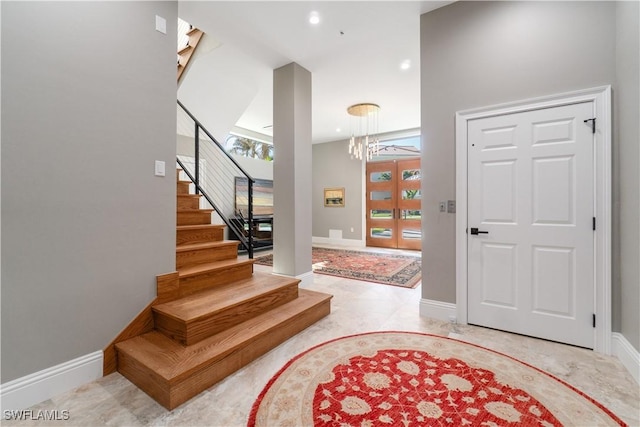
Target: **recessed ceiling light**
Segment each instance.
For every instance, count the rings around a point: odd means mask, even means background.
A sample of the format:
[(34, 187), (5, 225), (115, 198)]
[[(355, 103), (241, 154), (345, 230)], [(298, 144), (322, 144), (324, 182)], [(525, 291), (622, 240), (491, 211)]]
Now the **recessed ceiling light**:
[(400, 68), (403, 70), (407, 70), (409, 69), (411, 65), (411, 61), (409, 60), (405, 60), (400, 64)]
[(320, 22), (320, 18), (318, 12), (316, 11), (312, 11), (309, 17), (309, 21), (310, 23), (315, 25), (319, 23)]
[(336, 132), (341, 132), (341, 128), (336, 128)]

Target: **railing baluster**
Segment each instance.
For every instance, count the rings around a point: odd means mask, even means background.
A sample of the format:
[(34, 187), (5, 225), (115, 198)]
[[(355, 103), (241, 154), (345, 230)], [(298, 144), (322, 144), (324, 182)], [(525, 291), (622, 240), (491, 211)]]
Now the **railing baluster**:
[(199, 144), (199, 124), (195, 122), (195, 185), (196, 187), (195, 194), (199, 194), (199, 176), (200, 178), (199, 170), (200, 158), (199, 160), (200, 155)]
[(253, 180), (249, 178), (247, 181), (248, 183), (248, 223), (249, 221), (248, 228), (248, 255), (251, 260), (253, 257), (253, 197)]

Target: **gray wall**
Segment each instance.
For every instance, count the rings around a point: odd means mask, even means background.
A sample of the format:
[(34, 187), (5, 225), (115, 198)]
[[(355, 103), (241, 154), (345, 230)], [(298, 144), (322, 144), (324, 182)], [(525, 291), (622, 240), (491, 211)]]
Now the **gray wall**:
[[(630, 156), (624, 169), (614, 169), (614, 218), (620, 218), (619, 201), (629, 198), (632, 206), (623, 215), (636, 223), (620, 247), (623, 252), (635, 245), (629, 256), (629, 274), (620, 268), (620, 259), (614, 258), (613, 293), (619, 297), (612, 310), (620, 320), (613, 327), (619, 330), (621, 321), (626, 327), (625, 336), (638, 348), (638, 247), (637, 220), (638, 216), (637, 89), (637, 45), (619, 43), (618, 65), (635, 63), (635, 70), (629, 70), (630, 77), (618, 87), (616, 80), (616, 2), (457, 2), (421, 16), (421, 81), (423, 153), (422, 161), (423, 173), (423, 298), (455, 303), (455, 249), (454, 214), (442, 218), (438, 212), (438, 201), (455, 198), (454, 113), (460, 110), (603, 85), (612, 84), (617, 109), (625, 108), (635, 102), (635, 109), (628, 109), (629, 118), (619, 121), (620, 127), (614, 127), (613, 150), (621, 154), (628, 151)], [(621, 279), (626, 284), (621, 287), (619, 276), (621, 271), (630, 276)], [(625, 10), (637, 8), (637, 4), (624, 6)], [(620, 239), (618, 234), (614, 234), (614, 246)], [(622, 307), (619, 299), (625, 300), (631, 297)], [(626, 312), (635, 305), (634, 313)], [(621, 97), (627, 91), (635, 93)], [(635, 29), (637, 35), (637, 11)]]
[[(155, 275), (175, 271), (175, 174), (171, 172), (175, 161), (176, 37), (177, 2), (2, 2), (2, 178), (2, 330), (2, 383), (98, 350), (110, 342), (155, 295)], [(154, 177), (154, 160), (166, 161), (167, 177)], [(154, 30), (156, 13), (167, 20), (168, 35)]]
[(618, 256), (613, 260), (615, 293), (614, 329), (620, 331), (635, 348), (640, 350), (640, 232), (639, 228), (640, 210), (640, 175), (639, 171), (640, 111), (640, 92), (639, 39), (640, 3), (636, 2), (617, 2), (616, 70), (617, 76), (614, 100), (614, 120), (616, 127), (614, 162), (615, 191), (616, 199), (614, 205), (617, 215), (613, 218), (618, 221), (616, 228), (618, 245), (615, 246)]
[[(363, 212), (362, 201), (363, 185), (362, 187), (363, 166), (361, 161), (349, 159), (348, 150), (348, 140), (326, 143), (312, 145), (312, 160), (313, 166), (312, 189), (313, 224), (312, 231), (314, 237), (323, 237), (328, 238), (330, 229), (342, 230), (343, 239), (352, 239), (359, 240), (363, 239), (362, 232)], [(323, 195), (324, 188), (345, 187), (345, 208), (324, 207)], [(353, 233), (349, 230), (353, 228)]]

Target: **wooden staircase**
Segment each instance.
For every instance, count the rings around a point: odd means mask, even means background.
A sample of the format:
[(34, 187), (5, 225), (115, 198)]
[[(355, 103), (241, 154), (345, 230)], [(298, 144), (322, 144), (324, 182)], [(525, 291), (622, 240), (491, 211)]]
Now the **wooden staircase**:
[[(223, 241), (223, 226), (211, 224), (211, 211), (199, 209), (199, 196), (188, 194), (189, 182), (180, 180), (178, 170), (176, 274), (158, 277), (158, 298), (127, 329), (114, 342), (118, 371), (169, 410), (180, 405), (330, 313), (330, 295), (298, 288), (299, 279), (262, 273), (253, 273), (253, 260), (238, 260), (237, 255), (237, 241)], [(105, 374), (108, 370), (107, 358), (110, 346), (105, 351)]]
[(201, 39), (204, 34), (202, 31), (194, 27), (192, 27), (187, 33), (189, 40), (187, 45), (183, 47), (178, 51), (177, 76), (177, 81), (179, 82), (181, 77), (193, 55), (197, 46)]

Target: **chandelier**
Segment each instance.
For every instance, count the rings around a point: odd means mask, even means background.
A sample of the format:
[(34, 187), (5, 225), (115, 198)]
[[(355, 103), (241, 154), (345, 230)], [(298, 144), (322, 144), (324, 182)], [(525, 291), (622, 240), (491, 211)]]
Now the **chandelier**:
[(379, 105), (370, 103), (361, 103), (350, 106), (347, 109), (348, 114), (352, 116), (351, 129), (351, 136), (349, 144), (349, 153), (352, 159), (362, 160), (364, 157), (369, 162), (374, 156), (379, 154), (379, 141), (377, 137), (378, 129), (378, 114), (380, 109)]

